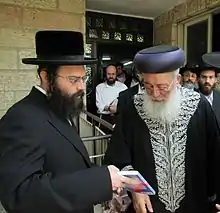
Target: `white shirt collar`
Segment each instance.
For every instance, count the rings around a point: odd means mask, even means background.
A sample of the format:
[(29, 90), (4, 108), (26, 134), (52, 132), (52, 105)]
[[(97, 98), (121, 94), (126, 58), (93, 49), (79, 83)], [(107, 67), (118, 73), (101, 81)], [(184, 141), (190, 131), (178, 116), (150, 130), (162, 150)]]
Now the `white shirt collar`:
[(213, 90), (210, 95), (206, 96), (205, 96), (207, 100), (208, 100), (211, 105), (212, 105), (213, 101)]
[(47, 96), (47, 92), (41, 87), (37, 85), (36, 84), (35, 88), (42, 93)]

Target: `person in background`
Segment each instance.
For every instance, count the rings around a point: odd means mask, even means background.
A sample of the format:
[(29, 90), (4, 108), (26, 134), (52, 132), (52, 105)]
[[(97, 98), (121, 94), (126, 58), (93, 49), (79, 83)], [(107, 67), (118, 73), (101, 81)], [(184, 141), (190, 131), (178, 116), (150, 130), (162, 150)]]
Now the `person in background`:
[(121, 92), (119, 94), (117, 109), (118, 114), (117, 117), (119, 117), (121, 115), (120, 112), (123, 112), (124, 107), (125, 107), (130, 104), (132, 104), (133, 99), (134, 95), (135, 95), (143, 89), (143, 77), (141, 73), (138, 73), (134, 68), (133, 73), (133, 75), (136, 80), (136, 85), (134, 85), (129, 88), (128, 89)]
[(195, 66), (189, 66), (188, 62), (184, 67), (180, 69), (180, 73), (182, 77), (182, 86), (189, 89), (196, 90), (198, 89), (197, 78), (197, 67)]
[(220, 138), (219, 127), (213, 111), (209, 103), (202, 95), (197, 92), (190, 90), (179, 85), (179, 69), (185, 62), (184, 52), (178, 47), (167, 45), (160, 45), (142, 50), (137, 53), (134, 59), (134, 64), (137, 70), (143, 74), (144, 89), (135, 95), (131, 104), (127, 104), (121, 113), (120, 119), (118, 119), (105, 155), (104, 163), (117, 165), (119, 169), (137, 169), (156, 191), (156, 195), (150, 197), (145, 194), (130, 193), (133, 205), (126, 211), (140, 213), (152, 212), (159, 213), (206, 213), (210, 211), (214, 205), (220, 201), (220, 184), (219, 180), (220, 172), (219, 168), (220, 156)]
[(112, 198), (113, 192), (119, 190), (129, 179), (119, 175), (118, 170), (115, 166), (94, 166), (90, 161), (88, 153), (72, 121), (74, 117), (78, 116), (84, 107), (83, 100), (86, 76), (84, 65), (97, 63), (95, 59), (84, 59), (83, 36), (80, 32), (66, 31), (45, 31), (40, 31), (36, 33), (36, 50), (37, 58), (26, 58), (22, 60), (24, 64), (38, 65), (38, 73), (40, 80), (40, 85), (33, 87), (29, 95), (12, 106), (2, 118), (0, 123), (0, 199), (2, 204), (8, 213), (89, 213), (93, 211), (93, 205), (106, 201)]
[(123, 64), (119, 62), (120, 63), (116, 63), (116, 66), (115, 64), (117, 71), (117, 80), (122, 83), (123, 83), (129, 88), (131, 84), (132, 80), (132, 76), (129, 75), (126, 71), (125, 69), (124, 71), (124, 66)]
[(208, 101), (212, 107), (215, 113), (215, 114), (220, 126), (220, 95), (219, 91), (216, 90), (217, 76), (219, 72), (220, 74), (220, 66), (218, 67), (217, 68), (220, 58), (220, 54), (218, 53), (207, 53), (202, 56), (203, 65), (202, 63), (200, 67), (199, 66), (198, 73), (198, 84), (199, 86), (198, 91), (205, 96), (205, 97)]
[(126, 85), (118, 81), (117, 82), (117, 78), (116, 67), (115, 66), (111, 64), (107, 66), (105, 71), (106, 75), (105, 82), (102, 83), (96, 86), (96, 105), (98, 110), (98, 114), (100, 114), (102, 119), (103, 119), (112, 124), (115, 124), (115, 119), (116, 119), (115, 115), (117, 111), (117, 106), (119, 93), (127, 89)]

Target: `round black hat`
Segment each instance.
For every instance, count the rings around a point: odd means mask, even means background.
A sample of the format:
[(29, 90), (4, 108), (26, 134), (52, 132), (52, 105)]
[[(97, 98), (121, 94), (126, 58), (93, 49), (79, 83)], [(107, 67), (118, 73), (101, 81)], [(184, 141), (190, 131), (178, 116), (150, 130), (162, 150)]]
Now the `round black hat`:
[(135, 66), (140, 72), (145, 73), (161, 73), (170, 72), (182, 67), (184, 65), (185, 59), (184, 51), (181, 49), (175, 46), (167, 45), (157, 45), (159, 46), (155, 46), (148, 48), (142, 50), (137, 53), (134, 58), (134, 64)]
[(41, 31), (37, 32), (35, 38), (36, 48), (36, 52), (37, 58), (26, 58), (22, 59), (23, 64), (42, 65), (84, 65), (93, 64), (97, 63), (97, 60), (93, 58), (84, 58), (84, 46), (83, 37), (82, 33), (73, 31), (60, 31), (50, 30)]
[(180, 68), (180, 74), (182, 75), (187, 71), (189, 71), (193, 73), (198, 74), (199, 65), (197, 64), (193, 64), (187, 63), (184, 67)]
[(210, 52), (212, 53), (207, 53), (202, 56), (202, 60), (204, 64), (205, 67), (210, 68), (215, 68), (220, 69), (220, 52)]

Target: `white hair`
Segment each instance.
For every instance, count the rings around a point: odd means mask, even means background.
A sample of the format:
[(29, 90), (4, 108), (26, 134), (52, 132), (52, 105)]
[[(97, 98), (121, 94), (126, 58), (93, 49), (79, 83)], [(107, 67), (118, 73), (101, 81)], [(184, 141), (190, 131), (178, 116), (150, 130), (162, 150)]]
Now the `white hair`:
[(172, 72), (172, 73), (174, 77), (174, 79), (178, 77), (179, 75), (180, 68), (179, 70), (179, 68), (175, 70)]

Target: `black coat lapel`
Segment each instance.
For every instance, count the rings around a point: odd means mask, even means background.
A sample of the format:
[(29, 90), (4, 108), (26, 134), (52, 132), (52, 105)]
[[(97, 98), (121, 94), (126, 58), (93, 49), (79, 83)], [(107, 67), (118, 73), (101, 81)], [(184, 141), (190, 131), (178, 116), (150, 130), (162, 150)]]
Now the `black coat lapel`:
[(88, 166), (91, 166), (91, 164), (88, 153), (80, 137), (77, 132), (76, 128), (75, 128), (69, 124), (67, 120), (63, 120), (57, 117), (53, 112), (49, 111), (50, 117), (49, 121), (51, 125), (55, 128), (74, 146), (76, 150), (78, 150), (83, 157)]
[(220, 126), (220, 95), (217, 91), (213, 91), (213, 101), (212, 105), (214, 113), (215, 113), (217, 120)]
[[(77, 132), (76, 128), (75, 128), (69, 124), (67, 120), (57, 117), (49, 108), (47, 99), (45, 95), (35, 88), (33, 86), (33, 88), (28, 97), (28, 100), (32, 103), (44, 109), (41, 109), (45, 111), (45, 115), (48, 119), (49, 123), (67, 139), (83, 157), (88, 166), (92, 166), (89, 158), (88, 153), (80, 137)], [(48, 114), (49, 111), (49, 116)]]

